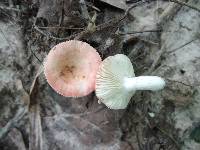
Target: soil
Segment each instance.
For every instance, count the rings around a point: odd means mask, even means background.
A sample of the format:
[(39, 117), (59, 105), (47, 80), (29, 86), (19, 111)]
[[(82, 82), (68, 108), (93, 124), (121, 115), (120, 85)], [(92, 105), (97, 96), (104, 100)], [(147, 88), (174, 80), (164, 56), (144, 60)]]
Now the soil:
[[(150, 0), (144, 1), (126, 0), (39, 0), (1, 0), (0, 5), (0, 150), (7, 150), (105, 150), (200, 150), (200, 0)], [(146, 91), (138, 91), (132, 98), (127, 108), (123, 110), (111, 110), (103, 104), (98, 104), (98, 99), (94, 92), (87, 96), (78, 98), (66, 98), (56, 93), (48, 84), (43, 73), (43, 62), (50, 49), (59, 43), (70, 39), (77, 39), (88, 43), (95, 48), (103, 59), (109, 56), (121, 53), (127, 55), (133, 64), (136, 76), (145, 75), (156, 75), (164, 78), (167, 86), (161, 91), (154, 92)]]

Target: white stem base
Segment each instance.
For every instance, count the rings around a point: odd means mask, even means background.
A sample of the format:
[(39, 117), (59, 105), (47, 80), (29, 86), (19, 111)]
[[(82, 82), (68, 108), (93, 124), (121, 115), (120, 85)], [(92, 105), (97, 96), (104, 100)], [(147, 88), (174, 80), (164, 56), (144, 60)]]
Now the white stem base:
[(148, 90), (155, 91), (163, 89), (165, 85), (165, 81), (161, 77), (155, 76), (140, 76), (138, 77), (128, 78), (124, 78), (124, 87), (129, 91), (144, 90)]

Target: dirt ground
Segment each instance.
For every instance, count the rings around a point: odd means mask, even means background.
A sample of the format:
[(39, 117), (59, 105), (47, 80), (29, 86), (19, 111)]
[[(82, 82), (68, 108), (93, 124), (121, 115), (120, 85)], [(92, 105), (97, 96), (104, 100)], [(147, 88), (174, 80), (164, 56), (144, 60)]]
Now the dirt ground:
[[(0, 150), (117, 150), (200, 150), (200, 145), (200, 0), (194, 0), (0, 0), (0, 7)], [(156, 75), (165, 79), (166, 87), (161, 91), (156, 92), (144, 91), (138, 91), (132, 98), (126, 110), (111, 110), (102, 104), (98, 104), (98, 100), (94, 92), (87, 96), (79, 98), (66, 98), (56, 93), (48, 84), (44, 76), (42, 68), (44, 59), (52, 47), (59, 43), (71, 39), (84, 41), (95, 47), (103, 60), (109, 56), (121, 53), (129, 57), (133, 65), (136, 76), (143, 75)]]

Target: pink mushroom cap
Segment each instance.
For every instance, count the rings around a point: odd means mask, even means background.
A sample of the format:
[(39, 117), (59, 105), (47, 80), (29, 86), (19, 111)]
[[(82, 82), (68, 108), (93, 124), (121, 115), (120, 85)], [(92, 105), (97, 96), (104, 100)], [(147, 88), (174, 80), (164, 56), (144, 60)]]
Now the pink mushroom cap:
[(44, 73), (49, 84), (56, 92), (66, 97), (79, 97), (88, 95), (90, 93), (95, 90), (95, 86), (96, 74), (98, 70), (99, 66), (101, 62), (101, 58), (98, 53), (93, 47), (88, 44), (84, 42), (75, 40), (73, 40), (69, 41), (63, 42), (53, 47), (50, 51), (44, 63)]

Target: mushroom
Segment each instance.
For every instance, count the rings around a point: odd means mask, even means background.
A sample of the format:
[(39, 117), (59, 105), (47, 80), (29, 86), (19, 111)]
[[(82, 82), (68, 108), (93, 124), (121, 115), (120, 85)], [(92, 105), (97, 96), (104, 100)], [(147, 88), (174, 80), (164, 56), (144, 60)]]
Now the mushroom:
[(118, 55), (107, 57), (101, 64), (99, 70), (97, 73), (96, 82), (96, 94), (99, 99), (99, 101), (105, 104), (108, 108), (113, 109), (125, 109), (127, 106), (131, 98), (137, 90), (149, 90), (154, 91), (158, 90), (163, 89), (165, 85), (165, 81), (160, 77), (154, 76), (143, 76), (135, 77), (134, 70), (131, 62), (129, 58), (126, 56), (122, 54), (116, 54)]
[(84, 42), (75, 40), (73, 40), (69, 41), (63, 42), (53, 47), (50, 51), (44, 63), (44, 73), (49, 84), (56, 92), (66, 97), (79, 97), (88, 95), (90, 93), (95, 90), (95, 84), (96, 74), (98, 70), (99, 66), (101, 62), (101, 59), (97, 51), (92, 47), (88, 44)]

